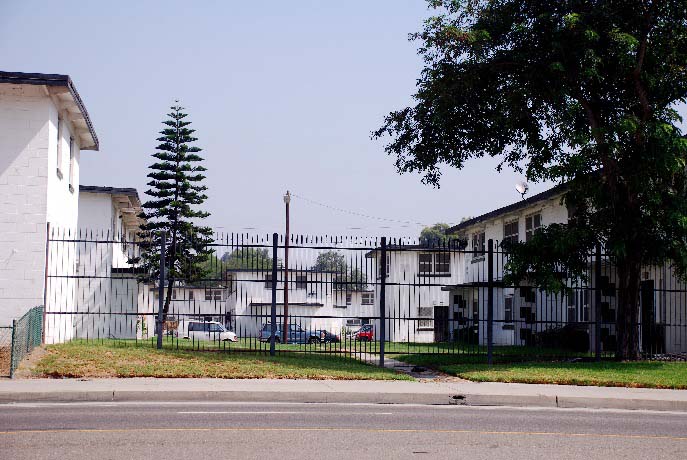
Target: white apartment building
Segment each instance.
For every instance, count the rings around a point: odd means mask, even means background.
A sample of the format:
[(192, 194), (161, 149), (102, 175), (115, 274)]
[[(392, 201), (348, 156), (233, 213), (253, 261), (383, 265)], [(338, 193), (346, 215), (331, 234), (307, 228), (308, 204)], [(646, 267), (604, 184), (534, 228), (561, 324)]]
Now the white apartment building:
[[(0, 324), (8, 324), (33, 306), (44, 304), (46, 296), (59, 294), (45, 289), (46, 271), (46, 240), (48, 227), (74, 233), (77, 228), (79, 189), (79, 164), (81, 150), (99, 150), (98, 140), (87, 111), (70, 77), (65, 75), (6, 72), (0, 72), (0, 248)], [(63, 303), (73, 303), (75, 290), (73, 280), (62, 285)], [(62, 329), (70, 328), (68, 316), (54, 319), (53, 326)], [(63, 264), (75, 264), (75, 252), (72, 247)]]
[[(337, 285), (335, 278), (341, 273), (304, 269), (289, 269), (288, 320), (293, 324), (298, 324), (305, 329), (325, 329), (337, 334), (369, 322), (371, 317), (376, 315), (376, 304), (374, 291), (370, 289), (346, 289)], [(257, 337), (262, 325), (271, 321), (272, 279), (272, 270), (227, 270), (228, 284), (226, 310), (233, 318), (235, 332), (241, 337)], [(284, 307), (284, 270), (281, 266), (277, 271), (277, 282), (276, 303), (277, 315), (283, 315)]]
[[(486, 246), (489, 239), (494, 240), (494, 278), (498, 286), (503, 277), (503, 269), (506, 258), (499, 246), (503, 240), (527, 241), (538, 228), (556, 223), (568, 223), (569, 212), (562, 200), (568, 186), (562, 184), (546, 191), (466, 221), (447, 230), (448, 234), (458, 236), (468, 242), (464, 268), (464, 283), (444, 288), (450, 293), (451, 304), (460, 312), (461, 328), (473, 328), (480, 344), (487, 344), (487, 331)], [(596, 318), (595, 291), (587, 287), (580, 279), (567, 280), (573, 294), (554, 295), (538, 289), (499, 286), (494, 293), (494, 345), (521, 345), (530, 343), (534, 334), (553, 327), (576, 323), (588, 333), (590, 345), (595, 343), (595, 329), (592, 324)], [(651, 336), (651, 348), (672, 352), (687, 352), (687, 331), (685, 307), (687, 300), (684, 283), (678, 280), (668, 264), (660, 267), (645, 267), (642, 276), (641, 311), (643, 318), (650, 318), (650, 323), (663, 332), (657, 333), (645, 324), (640, 333), (640, 342), (647, 343)], [(602, 349), (609, 350), (615, 347), (616, 294), (614, 281), (616, 269), (604, 258), (602, 262), (600, 315), (602, 323), (600, 338)], [(590, 278), (594, 278), (594, 266), (590, 258)]]
[[(462, 283), (464, 275), (464, 254), (454, 248), (433, 248), (417, 245), (388, 246), (386, 261), (386, 285), (385, 298), (387, 323), (386, 334), (389, 341), (427, 343), (449, 341), (453, 336), (458, 310), (450, 302), (449, 296), (443, 287)], [(375, 298), (379, 298), (381, 287), (381, 249), (375, 249), (366, 255), (377, 260), (377, 283), (375, 283)], [(376, 307), (375, 316), (379, 316), (378, 306)], [(379, 325), (377, 320), (375, 328), (379, 331)]]
[[(152, 336), (154, 320), (151, 314), (153, 304), (148, 284), (139, 283), (129, 259), (138, 255), (139, 248), (136, 242), (140, 224), (141, 203), (136, 189), (80, 185), (78, 229), (76, 237), (77, 262), (75, 272), (77, 276), (76, 296), (77, 300), (74, 310), (79, 313), (74, 323), (74, 337), (85, 338), (142, 338), (144, 332), (149, 331)], [(62, 311), (70, 311), (70, 306), (66, 304), (53, 306)]]

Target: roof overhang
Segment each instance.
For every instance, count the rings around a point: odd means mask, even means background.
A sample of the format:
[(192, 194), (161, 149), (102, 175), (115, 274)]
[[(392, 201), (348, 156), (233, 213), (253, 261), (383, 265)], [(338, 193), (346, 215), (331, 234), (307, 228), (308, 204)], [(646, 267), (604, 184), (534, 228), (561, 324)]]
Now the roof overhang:
[(25, 85), (38, 85), (46, 88), (47, 93), (64, 112), (76, 131), (75, 135), (79, 139), (80, 150), (99, 150), (99, 142), (88, 113), (69, 75), (12, 72), (0, 71), (0, 84)]
[(139, 215), (142, 211), (141, 202), (136, 188), (124, 188), (80, 185), (79, 189), (80, 193), (93, 193), (110, 195), (114, 204), (121, 213), (124, 224), (129, 227), (138, 227), (143, 222)]
[(488, 220), (502, 216), (509, 213), (515, 212), (544, 201), (560, 197), (569, 189), (569, 183), (564, 183), (555, 186), (552, 188), (528, 198), (497, 209), (476, 217), (467, 220), (446, 230), (445, 234), (450, 235), (459, 233), (476, 224), (482, 223)]

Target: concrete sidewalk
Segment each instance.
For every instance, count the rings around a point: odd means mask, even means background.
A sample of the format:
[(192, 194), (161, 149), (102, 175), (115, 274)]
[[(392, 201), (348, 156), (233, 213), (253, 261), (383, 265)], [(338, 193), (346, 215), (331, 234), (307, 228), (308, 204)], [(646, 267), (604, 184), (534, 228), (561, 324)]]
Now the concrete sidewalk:
[(672, 390), (492, 383), (454, 382), (372, 381), (314, 380), (274, 380), (172, 379), (132, 378), (128, 379), (36, 379), (0, 381), (0, 403), (52, 401), (57, 402), (88, 401), (204, 401), (332, 403), (427, 404), (447, 405), (452, 404), (476, 406), (529, 406), (546, 407), (636, 409), (687, 411), (687, 391)]

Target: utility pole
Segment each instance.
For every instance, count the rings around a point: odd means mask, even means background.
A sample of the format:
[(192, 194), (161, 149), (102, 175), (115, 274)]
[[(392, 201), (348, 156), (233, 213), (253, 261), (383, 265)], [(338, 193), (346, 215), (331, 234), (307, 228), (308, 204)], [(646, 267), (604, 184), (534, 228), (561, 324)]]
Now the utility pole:
[[(285, 246), (284, 281), (284, 303), (283, 314), (284, 314), (282, 339), (283, 343), (288, 343), (289, 330), (288, 327), (288, 304), (289, 282), (289, 241), (290, 237), (289, 220), (289, 208), (291, 197), (290, 193), (287, 189), (287, 192), (284, 196), (285, 209), (286, 213)], [(276, 264), (276, 260), (272, 263)]]

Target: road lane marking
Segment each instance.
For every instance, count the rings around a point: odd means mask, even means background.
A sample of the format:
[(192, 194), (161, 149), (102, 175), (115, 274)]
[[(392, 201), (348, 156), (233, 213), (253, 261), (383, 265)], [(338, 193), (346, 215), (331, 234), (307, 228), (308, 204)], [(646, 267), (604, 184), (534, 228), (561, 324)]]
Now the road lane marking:
[(687, 436), (648, 435), (584, 433), (548, 432), (467, 430), (414, 429), (386, 429), (364, 428), (312, 427), (295, 427), (291, 428), (279, 427), (216, 427), (204, 428), (200, 427), (158, 428), (142, 428), (86, 429), (60, 429), (0, 431), (0, 435), (33, 434), (57, 434), (80, 433), (119, 433), (142, 432), (352, 432), (375, 433), (409, 433), (432, 434), (470, 434), (516, 436), (554, 436), (592, 438), (610, 438), (648, 440), (662, 440), (687, 441)]
[[(307, 411), (178, 411), (177, 414), (227, 414), (250, 415), (266, 415), (285, 414), (289, 415), (296, 414), (308, 414), (306, 415), (318, 414), (317, 412)], [(351, 412), (347, 413), (343, 412), (337, 412), (336, 415), (394, 415), (390, 412)]]

